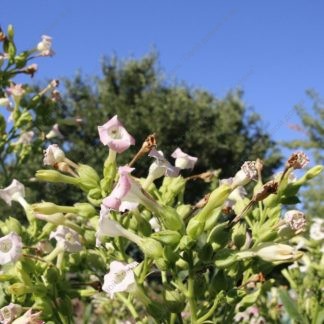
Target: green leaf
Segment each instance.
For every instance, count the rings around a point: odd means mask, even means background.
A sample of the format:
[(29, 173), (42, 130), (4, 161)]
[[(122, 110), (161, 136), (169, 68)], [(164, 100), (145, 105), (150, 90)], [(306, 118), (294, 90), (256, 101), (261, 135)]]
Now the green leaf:
[(292, 196), (288, 197), (285, 196), (281, 197), (280, 202), (281, 203), (287, 205), (296, 205), (294, 204), (300, 203), (300, 199), (296, 196)]

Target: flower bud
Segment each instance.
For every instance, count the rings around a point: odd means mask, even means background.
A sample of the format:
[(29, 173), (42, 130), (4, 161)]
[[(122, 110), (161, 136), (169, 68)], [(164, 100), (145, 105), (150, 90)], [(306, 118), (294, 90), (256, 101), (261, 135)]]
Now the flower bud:
[(237, 223), (233, 226), (232, 231), (232, 239), (236, 247), (239, 249), (244, 245), (246, 238), (246, 224), (244, 223)]
[(184, 227), (184, 224), (181, 218), (175, 209), (170, 206), (162, 206), (162, 208), (159, 208), (158, 212), (159, 214), (157, 215), (165, 227), (167, 229), (177, 231), (182, 231)]
[(186, 303), (185, 302), (185, 296), (178, 291), (179, 290), (174, 290), (166, 289), (165, 294), (165, 302), (166, 306), (170, 312), (177, 313), (181, 313), (181, 312), (184, 308)]
[(155, 259), (161, 258), (163, 255), (163, 248), (161, 244), (157, 241), (155, 239), (149, 238), (142, 238), (139, 243), (139, 245), (144, 254), (148, 257)]
[[(5, 225), (9, 234), (9, 232), (14, 232), (18, 234), (18, 236), (21, 232), (21, 228), (22, 230), (21, 224), (17, 219), (10, 216), (5, 221)], [(6, 234), (8, 233), (3, 233)]]
[(297, 251), (292, 247), (288, 245), (282, 244), (267, 244), (267, 243), (262, 245), (258, 248), (255, 251), (256, 256), (257, 256), (266, 261), (271, 262), (292, 262), (302, 257), (303, 253), (299, 251)]
[(179, 205), (176, 210), (177, 210), (177, 212), (180, 216), (183, 219), (188, 216), (192, 209), (191, 205), (189, 204), (181, 204), (183, 205)]
[(151, 237), (165, 244), (170, 245), (176, 245), (180, 242), (181, 236), (178, 232), (170, 230), (164, 230), (162, 231), (161, 231), (151, 234)]
[(87, 203), (78, 203), (74, 204), (74, 207), (77, 208), (77, 214), (83, 217), (90, 218), (93, 216), (97, 215), (97, 211), (96, 210), (91, 204)]
[(16, 296), (20, 296), (25, 294), (30, 293), (34, 290), (33, 289), (31, 286), (27, 285), (26, 284), (21, 282), (18, 282), (11, 285), (6, 288), (8, 294), (10, 294)]
[(80, 164), (76, 171), (77, 171), (78, 174), (80, 178), (80, 186), (86, 190), (87, 191), (94, 188), (100, 187), (100, 178), (95, 170), (91, 167), (87, 165), (81, 164)]

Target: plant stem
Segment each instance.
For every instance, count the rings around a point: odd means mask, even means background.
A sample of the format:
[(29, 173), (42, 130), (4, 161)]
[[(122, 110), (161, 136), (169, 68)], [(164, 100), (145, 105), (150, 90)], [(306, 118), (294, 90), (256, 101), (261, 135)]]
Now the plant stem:
[(196, 321), (196, 303), (194, 289), (194, 281), (193, 262), (193, 258), (192, 251), (190, 251), (189, 256), (189, 261), (188, 259), (189, 265), (189, 269), (188, 288), (188, 295), (189, 303), (191, 311), (191, 323), (195, 323)]
[(117, 297), (123, 302), (128, 309), (135, 320), (136, 320), (140, 317), (139, 316), (135, 308), (129, 299), (128, 299), (120, 293), (116, 293)]

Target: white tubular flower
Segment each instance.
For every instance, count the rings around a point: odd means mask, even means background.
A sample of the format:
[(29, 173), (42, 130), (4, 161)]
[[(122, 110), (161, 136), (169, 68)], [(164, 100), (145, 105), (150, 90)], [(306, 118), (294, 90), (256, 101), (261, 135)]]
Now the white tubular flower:
[(178, 176), (179, 172), (179, 168), (175, 167), (168, 161), (165, 158), (162, 151), (158, 151), (153, 148), (148, 155), (155, 158), (156, 160), (151, 166), (149, 172), (149, 176), (151, 176), (153, 170), (157, 174), (153, 177), (156, 179), (162, 176), (163, 175), (171, 177), (175, 177)]
[(255, 251), (256, 255), (257, 256), (266, 261), (271, 262), (291, 262), (296, 260), (303, 256), (303, 253), (299, 251), (288, 245), (282, 244), (269, 244), (267, 243), (262, 245)]
[(80, 235), (75, 231), (68, 227), (61, 225), (59, 225), (55, 231), (50, 233), (50, 239), (55, 238), (57, 242), (58, 246), (63, 247), (64, 251), (74, 253), (78, 252), (82, 250), (82, 245), (80, 239)]
[(20, 203), (24, 206), (25, 204), (24, 198), (25, 196), (25, 189), (23, 184), (18, 181), (19, 180), (14, 179), (11, 184), (7, 187), (3, 189), (0, 189), (0, 198), (2, 198), (10, 207), (12, 203), (12, 201), (16, 201)]
[(125, 264), (121, 262), (117, 261), (113, 261), (110, 265), (110, 269), (109, 273), (104, 276), (104, 283), (101, 289), (106, 292), (112, 299), (115, 293), (120, 292), (128, 292), (134, 287), (135, 283), (135, 276), (133, 270), (138, 264), (137, 262), (133, 262), (129, 264)]
[(13, 232), (11, 232), (11, 233), (5, 236), (0, 238), (0, 264), (3, 265), (8, 263), (17, 261), (21, 256), (22, 254), (22, 241), (20, 236)]
[(51, 37), (46, 35), (42, 35), (41, 39), (42, 39), (37, 45), (36, 49), (40, 52), (38, 53), (42, 56), (52, 56), (54, 55), (54, 51), (52, 49), (52, 39)]
[(17, 304), (10, 303), (9, 305), (5, 306), (0, 309), (0, 323), (5, 324), (10, 324), (15, 319), (22, 313), (22, 306), (21, 306)]
[(51, 129), (50, 132), (47, 133), (45, 137), (47, 138), (45, 139), (51, 139), (56, 137), (59, 138), (64, 138), (64, 135), (60, 132), (59, 127), (59, 125), (58, 124), (54, 124)]
[(10, 98), (4, 97), (2, 98), (0, 98), (0, 107), (5, 107), (8, 111), (12, 111), (12, 108), (11, 103), (9, 99)]
[(29, 309), (28, 311), (23, 314), (23, 315), (12, 322), (12, 324), (43, 324), (45, 323), (40, 317), (42, 312), (40, 312), (32, 313), (32, 309)]
[(136, 243), (138, 243), (139, 239), (136, 234), (132, 233), (128, 231), (124, 228), (117, 222), (109, 218), (110, 213), (110, 209), (106, 207), (106, 206), (102, 204), (101, 206), (99, 222), (97, 231), (96, 232), (96, 245), (98, 248), (101, 244), (101, 240), (104, 236), (113, 237), (119, 237), (119, 236), (127, 238)]
[(313, 223), (310, 228), (310, 238), (317, 241), (320, 241), (324, 239), (324, 220), (319, 218), (313, 218)]
[(172, 157), (176, 159), (175, 164), (175, 166), (181, 169), (193, 169), (198, 159), (199, 158), (195, 157), (189, 155), (185, 153), (179, 148), (177, 148), (171, 155)]
[(256, 163), (255, 161), (247, 161), (241, 166), (241, 170), (238, 171), (235, 175), (233, 179), (233, 187), (242, 186), (246, 185), (248, 183), (252, 180), (257, 178), (258, 172), (257, 174)]
[[(239, 201), (243, 199), (244, 199), (247, 194), (247, 193), (244, 187), (240, 186), (238, 186), (231, 192), (224, 204), (224, 207), (227, 208), (233, 208), (234, 205)], [(221, 186), (223, 184), (231, 186), (233, 185), (233, 178), (230, 178), (226, 179), (221, 179), (220, 182)]]
[(64, 162), (65, 158), (65, 153), (61, 150), (57, 144), (52, 144), (51, 146), (50, 144), (46, 150), (44, 150), (44, 155), (43, 164), (46, 165), (54, 166), (56, 164), (60, 162)]

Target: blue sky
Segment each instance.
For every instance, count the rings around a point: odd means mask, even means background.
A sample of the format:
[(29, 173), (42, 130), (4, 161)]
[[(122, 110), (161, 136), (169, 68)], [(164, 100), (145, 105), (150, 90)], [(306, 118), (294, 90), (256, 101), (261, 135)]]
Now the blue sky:
[(79, 68), (86, 75), (100, 74), (100, 60), (103, 55), (116, 54), (120, 57), (131, 57), (139, 58), (154, 48), (159, 52), (160, 58), (159, 64), (169, 81), (185, 82), (191, 86), (205, 88), (221, 98), (232, 88), (240, 87), (245, 91), (244, 102), (262, 115), (264, 122), (276, 140), (296, 138), (299, 134), (289, 128), (288, 124), (298, 123), (298, 118), (292, 109), (295, 104), (303, 103), (310, 108), (305, 92), (306, 88), (313, 88), (324, 96), (324, 61), (324, 1), (314, 0), (258, 1), (254, 0), (238, 1), (190, 1), (180, 0), (176, 1), (122, 0), (118, 1), (102, 0), (84, 1), (80, 0), (58, 1), (39, 0), (21, 1), (3, 0), (0, 13), (0, 23), (4, 29), (10, 23), (15, 26), (17, 47), (22, 50), (33, 47), (39, 40), (42, 34), (53, 36), (53, 45), (56, 55), (52, 58), (43, 58), (38, 61), (40, 71), (35, 75), (35, 82), (47, 78), (57, 78), (74, 75)]

